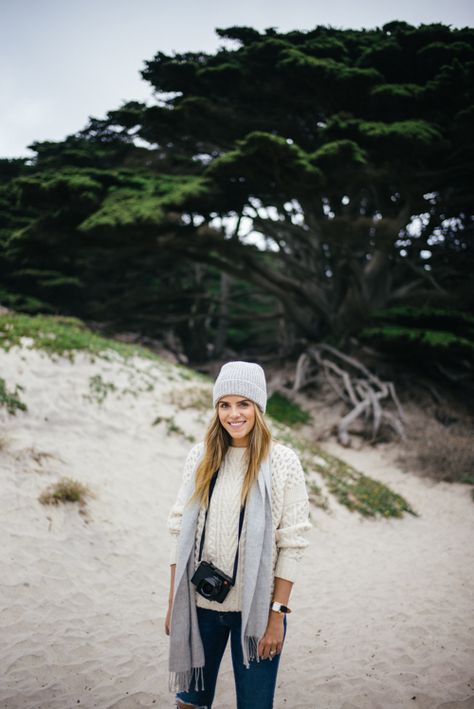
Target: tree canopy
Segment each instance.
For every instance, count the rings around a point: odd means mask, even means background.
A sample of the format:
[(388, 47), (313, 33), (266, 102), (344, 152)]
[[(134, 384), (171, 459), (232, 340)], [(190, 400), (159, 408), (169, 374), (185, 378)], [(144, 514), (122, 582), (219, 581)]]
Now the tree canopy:
[[(5, 303), (24, 310), (60, 311), (112, 323), (116, 327), (133, 326), (155, 337), (166, 328), (178, 336), (191, 359), (202, 360), (227, 344), (236, 349), (249, 344), (271, 351), (292, 351), (298, 342), (324, 339), (340, 343), (355, 336), (380, 345), (414, 347), (418, 332), (445, 333), (429, 340), (437, 355), (455, 352), (456, 361), (472, 358), (473, 324), (463, 316), (473, 311), (474, 297), (468, 283), (474, 265), (472, 235), (474, 29), (455, 29), (439, 24), (414, 26), (395, 21), (373, 30), (343, 30), (318, 25), (312, 30), (281, 33), (270, 27), (263, 34), (248, 26), (216, 29), (224, 44), (215, 54), (189, 52), (170, 55), (159, 52), (145, 63), (141, 76), (152, 85), (156, 99), (151, 105), (130, 100), (63, 141), (33, 143), (34, 161), (0, 161), (0, 269)], [(459, 333), (453, 324), (462, 321), (465, 327)]]

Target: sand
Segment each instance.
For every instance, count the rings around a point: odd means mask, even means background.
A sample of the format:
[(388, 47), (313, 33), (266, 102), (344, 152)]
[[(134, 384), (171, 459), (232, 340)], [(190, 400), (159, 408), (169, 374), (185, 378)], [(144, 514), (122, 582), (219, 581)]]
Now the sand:
[[(0, 454), (0, 705), (1, 709), (36, 709), (174, 707), (167, 680), (167, 639), (163, 630), (169, 577), (166, 519), (180, 481), (182, 466), (191, 442), (162, 423), (152, 426), (156, 416), (172, 417), (185, 433), (200, 440), (211, 411), (185, 407), (193, 390), (210, 391), (209, 386), (179, 378), (171, 364), (162, 366), (137, 358), (127, 367), (118, 357), (109, 362), (78, 354), (74, 363), (29, 349), (25, 346), (0, 355), (0, 373), (10, 389), (21, 383), (28, 411), (12, 416), (0, 408), (1, 435), (7, 440)], [(334, 444), (324, 446), (405, 496), (421, 516), (384, 520), (365, 520), (332, 500), (328, 513), (313, 507), (310, 543), (293, 593), (275, 703), (275, 709), (386, 709), (411, 707), (421, 709), (467, 709), (474, 706), (474, 507), (467, 485), (432, 482), (398, 470), (388, 449), (346, 450)], [(56, 507), (40, 505), (37, 495), (62, 476), (70, 476), (88, 485), (96, 493), (83, 511), (74, 502)], [(225, 654), (213, 709), (236, 707), (229, 654)], [(100, 402), (91, 397), (90, 380), (98, 375), (116, 387)]]

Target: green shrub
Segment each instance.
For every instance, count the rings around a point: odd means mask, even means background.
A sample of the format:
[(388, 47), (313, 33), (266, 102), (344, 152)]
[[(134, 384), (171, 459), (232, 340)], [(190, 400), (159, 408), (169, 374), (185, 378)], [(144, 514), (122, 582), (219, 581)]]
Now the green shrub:
[(291, 426), (301, 424), (305, 424), (311, 422), (311, 417), (309, 413), (305, 411), (297, 404), (289, 399), (284, 395), (276, 391), (268, 400), (267, 405), (267, 412), (274, 420)]

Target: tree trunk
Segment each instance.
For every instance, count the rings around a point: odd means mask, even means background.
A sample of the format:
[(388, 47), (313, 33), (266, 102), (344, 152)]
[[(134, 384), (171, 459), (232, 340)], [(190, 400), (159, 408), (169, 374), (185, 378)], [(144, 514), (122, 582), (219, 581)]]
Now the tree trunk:
[(220, 283), (220, 299), (217, 328), (214, 345), (213, 357), (220, 357), (225, 347), (229, 322), (229, 297), (231, 281), (231, 276), (225, 272), (221, 272)]

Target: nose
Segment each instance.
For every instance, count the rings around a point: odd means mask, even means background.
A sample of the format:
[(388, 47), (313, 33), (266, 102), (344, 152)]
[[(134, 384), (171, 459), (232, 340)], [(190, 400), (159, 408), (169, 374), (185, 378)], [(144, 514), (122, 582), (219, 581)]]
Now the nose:
[(238, 409), (236, 405), (232, 406), (230, 411), (229, 414), (230, 419), (232, 420), (241, 418), (241, 413)]

